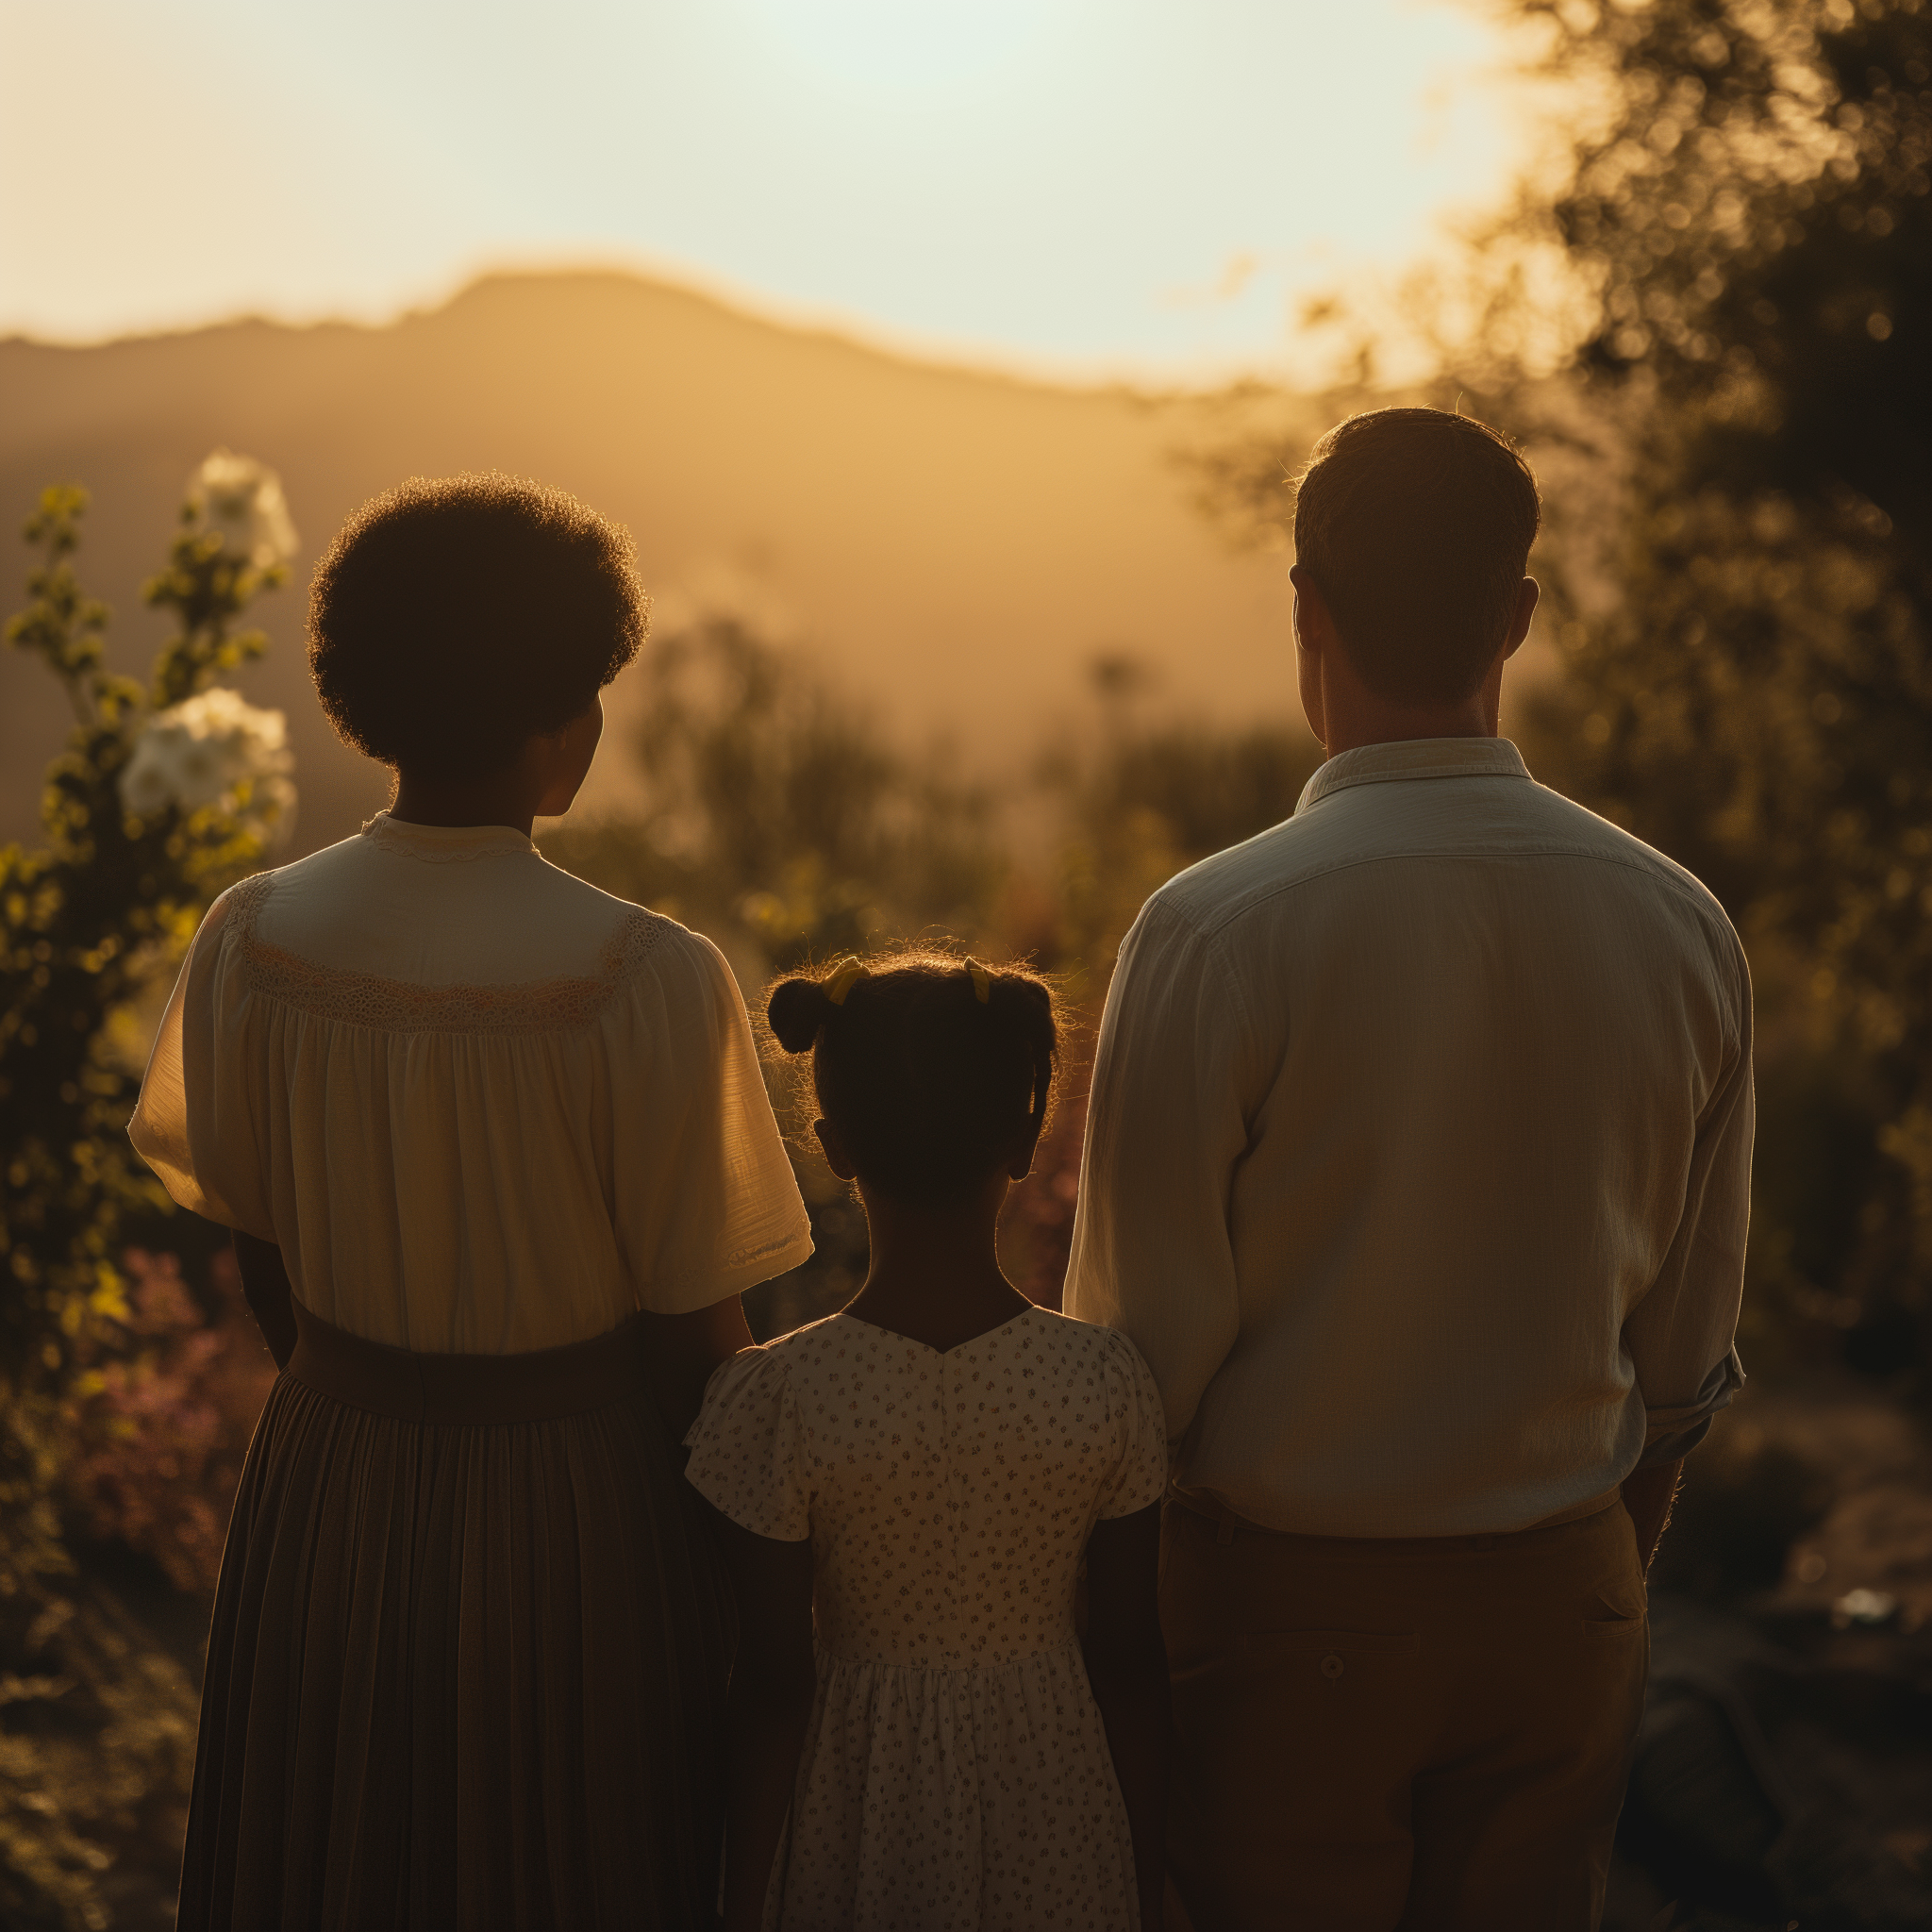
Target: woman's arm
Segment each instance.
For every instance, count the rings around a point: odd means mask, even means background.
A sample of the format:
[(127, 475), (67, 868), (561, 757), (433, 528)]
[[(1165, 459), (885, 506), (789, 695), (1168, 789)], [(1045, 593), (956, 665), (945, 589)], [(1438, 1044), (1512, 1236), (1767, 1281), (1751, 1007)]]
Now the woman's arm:
[(1163, 1918), (1168, 1764), (1172, 1738), (1168, 1661), (1158, 1608), (1160, 1508), (1158, 1502), (1128, 1516), (1097, 1523), (1088, 1544), (1088, 1608), (1085, 1657), (1090, 1683), (1104, 1723), (1132, 1835), (1143, 1932), (1159, 1932)]
[(738, 1294), (689, 1313), (675, 1315), (644, 1314), (649, 1339), (652, 1387), (675, 1443), (682, 1441), (696, 1418), (710, 1376), (720, 1364), (753, 1343)]
[(233, 1248), (241, 1274), (244, 1296), (279, 1370), (286, 1369), (297, 1341), (291, 1287), (279, 1246), (238, 1229), (232, 1231)]
[(717, 1517), (723, 1550), (738, 1599), (739, 1637), (727, 1700), (726, 1838), (724, 1932), (759, 1932), (773, 1864), (791, 1806), (817, 1682), (812, 1640), (812, 1550), (809, 1541), (783, 1541), (757, 1535), (721, 1515)]

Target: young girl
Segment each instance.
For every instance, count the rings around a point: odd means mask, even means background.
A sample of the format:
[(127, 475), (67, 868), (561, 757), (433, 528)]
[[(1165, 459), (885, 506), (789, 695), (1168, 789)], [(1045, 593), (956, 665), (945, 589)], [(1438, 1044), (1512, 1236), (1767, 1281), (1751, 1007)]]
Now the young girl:
[[(691, 1435), (689, 1478), (719, 1511), (741, 1610), (729, 1706), (726, 1932), (1061, 1928), (1153, 1932), (1159, 1926), (1169, 1690), (1155, 1595), (1166, 1446), (1161, 1403), (1147, 1368), (1124, 1336), (1034, 1307), (1005, 1279), (995, 1257), (995, 1224), (1009, 1181), (1026, 1175), (1048, 1108), (1058, 1042), (1051, 991), (1032, 974), (924, 954), (870, 972), (857, 961), (777, 986), (768, 1005), (771, 1028), (788, 1053), (812, 1053), (820, 1141), (834, 1173), (858, 1184), (871, 1228), (871, 1272), (846, 1310), (736, 1357), (716, 1373)], [(1091, 1607), (1084, 1642), (1075, 1633), (1075, 1591), (1084, 1557)]]

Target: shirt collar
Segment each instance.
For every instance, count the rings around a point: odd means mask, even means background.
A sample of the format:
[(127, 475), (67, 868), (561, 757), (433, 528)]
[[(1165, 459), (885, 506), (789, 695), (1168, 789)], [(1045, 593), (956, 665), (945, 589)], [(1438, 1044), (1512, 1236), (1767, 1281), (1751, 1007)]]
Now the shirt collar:
[(406, 857), (438, 862), (460, 861), (505, 855), (532, 856), (538, 851), (531, 841), (514, 828), (502, 825), (440, 826), (394, 820), (386, 808), (362, 824), (361, 833), (378, 849)]
[(1362, 784), (1463, 776), (1502, 776), (1528, 780), (1530, 774), (1513, 742), (1500, 738), (1457, 737), (1400, 741), (1358, 746), (1326, 760), (1313, 774), (1297, 801), (1297, 815), (1334, 791)]

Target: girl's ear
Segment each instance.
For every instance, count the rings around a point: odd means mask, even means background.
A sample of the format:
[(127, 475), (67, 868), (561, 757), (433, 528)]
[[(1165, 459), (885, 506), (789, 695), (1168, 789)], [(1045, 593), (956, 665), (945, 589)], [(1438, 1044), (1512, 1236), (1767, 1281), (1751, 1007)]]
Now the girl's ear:
[(813, 1131), (819, 1141), (828, 1165), (836, 1177), (848, 1182), (856, 1179), (858, 1172), (836, 1127), (825, 1119), (813, 1122)]

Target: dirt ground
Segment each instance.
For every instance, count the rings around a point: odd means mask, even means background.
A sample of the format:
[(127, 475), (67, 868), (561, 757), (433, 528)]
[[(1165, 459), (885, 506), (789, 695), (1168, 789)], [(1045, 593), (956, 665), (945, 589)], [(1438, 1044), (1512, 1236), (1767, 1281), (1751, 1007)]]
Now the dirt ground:
[(1780, 1387), (1751, 1386), (1687, 1466), (1685, 1492), (1654, 1576), (1651, 1690), (1620, 1837), (1605, 1932), (1897, 1932), (1932, 1926), (1932, 1441), (1923, 1417), (1866, 1381), (1831, 1372)]

